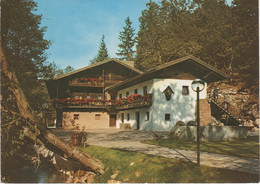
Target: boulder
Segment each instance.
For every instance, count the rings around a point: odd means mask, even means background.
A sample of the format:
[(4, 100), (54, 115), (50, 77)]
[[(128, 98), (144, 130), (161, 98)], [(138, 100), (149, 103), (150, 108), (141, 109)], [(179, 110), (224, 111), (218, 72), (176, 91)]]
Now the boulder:
[(260, 120), (260, 119), (256, 119), (253, 123), (254, 126), (258, 128), (259, 128)]

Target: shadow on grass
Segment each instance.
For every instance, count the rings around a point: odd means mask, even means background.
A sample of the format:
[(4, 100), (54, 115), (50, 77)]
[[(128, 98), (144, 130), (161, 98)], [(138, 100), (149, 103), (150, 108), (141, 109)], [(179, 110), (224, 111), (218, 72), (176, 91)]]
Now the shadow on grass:
[[(239, 140), (233, 140), (225, 142), (201, 142), (200, 146), (200, 150), (206, 152), (221, 154), (233, 156), (243, 157), (250, 158), (259, 159), (259, 136), (251, 136), (247, 138)], [(142, 143), (151, 144), (174, 149), (180, 149), (191, 150), (196, 151), (197, 147), (195, 142), (179, 141), (171, 139), (162, 139), (157, 141), (155, 140), (149, 140), (141, 141)]]
[(89, 154), (101, 160), (105, 166), (105, 173), (102, 175), (96, 177), (96, 182), (107, 183), (111, 176), (116, 171), (120, 171), (116, 179), (122, 182), (129, 183), (176, 183), (201, 182), (199, 183), (205, 182), (209, 183), (214, 182), (214, 183), (221, 182), (258, 182), (258, 176), (240, 172), (223, 169), (212, 168), (207, 166), (202, 166), (198, 167), (194, 164), (187, 162), (150, 155), (128, 151), (116, 149), (112, 149), (95, 146), (89, 146), (82, 149)]

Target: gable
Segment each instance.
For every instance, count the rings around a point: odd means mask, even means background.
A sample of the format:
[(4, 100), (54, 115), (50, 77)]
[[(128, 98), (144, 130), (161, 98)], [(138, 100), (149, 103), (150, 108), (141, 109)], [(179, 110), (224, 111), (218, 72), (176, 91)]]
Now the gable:
[[(142, 74), (143, 72), (133, 67), (133, 62), (129, 61), (121, 61), (113, 58), (109, 58), (109, 59), (93, 64), (86, 67), (84, 67), (66, 74), (59, 76), (54, 78), (54, 80), (65, 78), (74, 75), (80, 75), (83, 73), (100, 73), (100, 71), (104, 68), (108, 69), (115, 68), (119, 70), (121, 70), (137, 74)], [(112, 68), (111, 66), (112, 64)]]
[(182, 79), (195, 80), (193, 79), (199, 78), (204, 80), (208, 83), (215, 82), (221, 80), (227, 79), (227, 75), (223, 73), (223, 72), (212, 66), (195, 57), (190, 55), (164, 64), (160, 65), (154, 69), (140, 75), (133, 77), (133, 78), (116, 85), (107, 88), (108, 91), (112, 91), (124, 88), (135, 84), (140, 83), (153, 78), (163, 78)]
[[(91, 87), (98, 89), (97, 87), (102, 88), (114, 85), (142, 73), (142, 72), (130, 66), (129, 63), (133, 65), (133, 62), (128, 62), (128, 64), (118, 60), (114, 59), (110, 59), (105, 61), (82, 68), (64, 75), (52, 79), (45, 82), (48, 90), (48, 92), (51, 98), (59, 97), (63, 97), (70, 96), (72, 93), (86, 90), (89, 91)], [(101, 90), (101, 92), (97, 91), (97, 93), (103, 93)], [(93, 81), (93, 86), (92, 84)]]

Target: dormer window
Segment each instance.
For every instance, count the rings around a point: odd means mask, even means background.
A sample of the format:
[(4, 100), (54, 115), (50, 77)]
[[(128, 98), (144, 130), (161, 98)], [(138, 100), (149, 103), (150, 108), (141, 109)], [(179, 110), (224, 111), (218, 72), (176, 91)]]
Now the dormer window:
[(165, 95), (167, 101), (169, 101), (171, 99), (171, 95), (174, 94), (174, 93), (170, 87), (168, 86), (163, 92)]

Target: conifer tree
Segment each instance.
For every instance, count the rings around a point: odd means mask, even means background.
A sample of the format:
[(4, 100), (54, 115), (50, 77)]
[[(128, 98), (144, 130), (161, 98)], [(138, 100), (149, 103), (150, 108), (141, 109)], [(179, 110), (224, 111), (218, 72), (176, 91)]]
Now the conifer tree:
[(91, 64), (93, 64), (104, 60), (108, 58), (108, 53), (104, 39), (104, 35), (102, 35), (102, 37), (98, 53), (96, 57), (94, 59), (90, 60)]
[(125, 20), (125, 25), (123, 28), (123, 32), (122, 30), (119, 34), (119, 39), (121, 42), (118, 46), (119, 48), (118, 53), (116, 53), (119, 57), (119, 59), (126, 60), (133, 60), (135, 51), (134, 52), (133, 48), (135, 44), (135, 32), (134, 34), (135, 29), (132, 28), (132, 22), (131, 22), (129, 17), (128, 16)]

